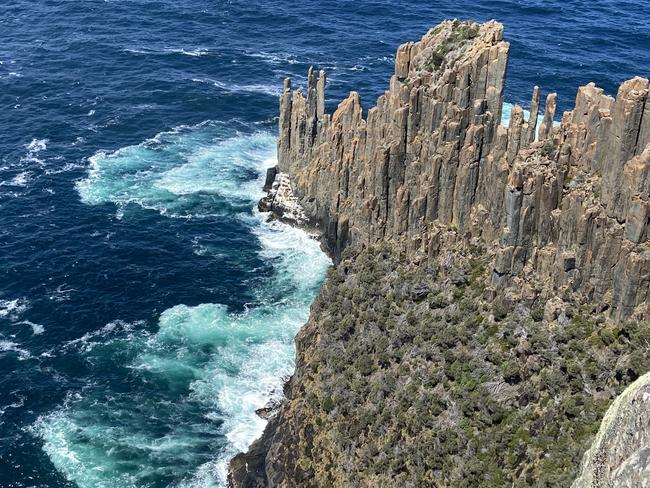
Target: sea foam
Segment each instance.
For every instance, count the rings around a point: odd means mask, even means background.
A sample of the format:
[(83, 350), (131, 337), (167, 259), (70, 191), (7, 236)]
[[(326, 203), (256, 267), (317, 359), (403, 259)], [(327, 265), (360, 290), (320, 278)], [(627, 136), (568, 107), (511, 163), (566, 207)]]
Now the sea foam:
[(227, 93), (257, 93), (276, 97), (282, 94), (282, 90), (277, 83), (268, 85), (262, 84), (240, 84), (229, 82), (228, 83), (214, 79), (192, 78), (192, 82), (208, 84), (214, 86)]
[(0, 318), (4, 318), (15, 319), (25, 312), (29, 307), (29, 303), (26, 299), (22, 299), (4, 300), (0, 299)]
[(7, 340), (0, 334), (0, 356), (4, 353), (16, 353), (19, 359), (22, 360), (28, 359), (32, 356), (30, 352), (24, 348), (18, 343), (11, 340)]
[[(160, 134), (140, 144), (123, 148), (113, 152), (100, 152), (89, 158), (88, 177), (77, 182), (76, 187), (83, 202), (91, 205), (112, 202), (120, 208), (133, 203), (170, 217), (198, 218), (247, 210), (255, 197), (251, 196), (250, 186), (255, 184), (251, 177), (274, 155), (274, 137), (265, 133), (239, 135), (217, 124), (209, 125), (182, 127)], [(241, 185), (248, 186), (243, 191)]]
[(330, 263), (316, 239), (283, 223), (266, 221), (266, 217), (252, 210), (260, 197), (265, 169), (274, 164), (275, 138), (265, 133), (241, 134), (208, 124), (194, 127), (183, 127), (157, 136), (138, 145), (92, 156), (87, 177), (76, 184), (80, 197), (86, 204), (114, 203), (118, 208), (133, 203), (171, 217), (200, 218), (223, 211), (240, 220), (259, 243), (259, 258), (273, 267), (271, 275), (257, 281), (253, 291), (254, 303), (240, 311), (229, 310), (224, 304), (177, 305), (161, 312), (155, 332), (115, 322), (64, 345), (64, 351), (76, 351), (95, 367), (122, 375), (128, 391), (117, 390), (112, 384), (90, 384), (76, 395), (71, 394), (60, 408), (40, 418), (32, 430), (43, 439), (44, 449), (59, 472), (81, 487), (117, 487), (145, 486), (152, 480), (163, 480), (175, 486), (225, 487), (228, 461), (261, 434), (266, 422), (254, 413), (272, 399), (280, 399), (283, 381), (293, 372), (294, 335), (308, 317), (309, 308)]
[[(512, 112), (514, 105), (507, 102), (503, 104), (501, 121), (501, 125), (508, 127), (507, 126), (509, 125)], [(536, 132), (535, 137), (536, 142), (538, 138), (538, 131), (540, 127), (544, 117), (542, 112), (537, 118)], [(530, 118), (530, 110), (523, 109), (524, 120), (528, 121)], [(559, 126), (559, 121), (553, 121), (553, 126)]]

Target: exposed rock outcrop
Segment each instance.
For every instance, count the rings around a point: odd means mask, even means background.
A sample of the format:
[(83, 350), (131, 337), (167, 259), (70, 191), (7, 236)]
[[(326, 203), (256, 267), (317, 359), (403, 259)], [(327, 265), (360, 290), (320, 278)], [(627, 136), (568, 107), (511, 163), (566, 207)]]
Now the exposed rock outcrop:
[(258, 205), (258, 209), (263, 212), (271, 212), (275, 218), (296, 225), (302, 225), (307, 223), (308, 219), (298, 200), (294, 195), (290, 182), (290, 177), (286, 174), (278, 172), (274, 167), (268, 171), (265, 186), (267, 189), (267, 196), (261, 199)]
[[(481, 25), (448, 21), (428, 32), (419, 42), (404, 44), (398, 49), (390, 88), (364, 116), (358, 93), (352, 92), (331, 116), (323, 110), (325, 74), (309, 70), (306, 98), (300, 90), (292, 91), (287, 80), (280, 104), (279, 169), (292, 177), (293, 187), (307, 213), (322, 224), (330, 250), (336, 257), (347, 244), (376, 242), (387, 239), (407, 240), (412, 251), (431, 256), (437, 252), (440, 227), (454, 228), (462, 239), (477, 237), (488, 243), (494, 256), (492, 283), (497, 289), (514, 285), (525, 293), (541, 294), (548, 298), (565, 288), (583, 293), (586, 301), (609, 307), (613, 318), (648, 317), (650, 298), (650, 247), (648, 243), (650, 214), (650, 111), (648, 79), (635, 78), (622, 84), (615, 99), (592, 84), (579, 88), (574, 109), (564, 114), (559, 127), (553, 127), (556, 94), (547, 95), (545, 114), (534, 143), (540, 90), (534, 87), (529, 120), (524, 120), (522, 108), (514, 107), (508, 128), (500, 125), (508, 51), (501, 24), (493, 22)], [(527, 277), (535, 273), (548, 283), (544, 290), (527, 290)]]
[(606, 413), (592, 447), (585, 453), (580, 476), (573, 484), (571, 488), (644, 488), (650, 486), (650, 372), (637, 380), (618, 397)]
[[(528, 121), (521, 106), (514, 106), (507, 128), (500, 124), (509, 47), (501, 24), (446, 21), (419, 40), (399, 46), (389, 88), (364, 117), (358, 93), (352, 92), (331, 115), (325, 111), (325, 73), (309, 70), (305, 96), (287, 80), (280, 104), (277, 177), (264, 207), (300, 206), (307, 221), (320, 227), (324, 245), (338, 265), (328, 278), (308, 322), (297, 337), (296, 373), (286, 386), (286, 400), (251, 450), (236, 457), (231, 466), (232, 487), (404, 486), (570, 486), (600, 420), (613, 398), (650, 367), (647, 350), (650, 310), (650, 82), (642, 77), (623, 82), (614, 99), (591, 83), (578, 89), (575, 106), (555, 125), (556, 95), (547, 94), (542, 122), (537, 124), (542, 94), (534, 87)], [(611, 468), (633, 481), (626, 461)], [(637, 464), (648, 454), (641, 448)]]

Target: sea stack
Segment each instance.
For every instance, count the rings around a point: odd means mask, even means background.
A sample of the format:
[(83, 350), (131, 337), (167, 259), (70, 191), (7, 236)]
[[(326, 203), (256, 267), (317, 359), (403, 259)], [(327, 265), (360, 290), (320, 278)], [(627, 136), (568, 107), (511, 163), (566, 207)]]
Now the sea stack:
[[(614, 98), (592, 83), (578, 88), (574, 107), (556, 123), (556, 95), (533, 86), (529, 118), (515, 105), (507, 127), (501, 124), (509, 49), (500, 22), (475, 23), (453, 20), (398, 48), (388, 89), (364, 115), (359, 94), (353, 91), (331, 115), (324, 109), (326, 73), (309, 70), (305, 96), (287, 81), (280, 101), (278, 171), (274, 184), (321, 231), (324, 246), (336, 263), (312, 309), (310, 319), (297, 337), (296, 372), (286, 386), (286, 398), (261, 439), (231, 462), (230, 482), (232, 487), (455, 486), (571, 486), (607, 408), (622, 391), (650, 369), (650, 82), (639, 77), (623, 82)], [(625, 424), (641, 428), (646, 443), (649, 424), (626, 417)], [(574, 486), (612, 486), (594, 476)], [(536, 123), (541, 100), (545, 100), (542, 123)], [(628, 408), (626, 416), (640, 415), (641, 410)]]

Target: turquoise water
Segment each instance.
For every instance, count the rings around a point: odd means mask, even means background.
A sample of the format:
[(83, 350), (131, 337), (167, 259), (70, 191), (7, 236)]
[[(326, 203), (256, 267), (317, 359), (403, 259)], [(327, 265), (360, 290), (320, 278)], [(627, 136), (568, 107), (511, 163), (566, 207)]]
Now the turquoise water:
[[(273, 265), (273, 273), (254, 284), (252, 301), (236, 313), (223, 304), (176, 305), (159, 314), (157, 331), (141, 331), (138, 323), (111, 322), (105, 327), (64, 344), (62, 354), (76, 353), (94, 369), (112, 372), (107, 381), (94, 381), (67, 395), (61, 407), (39, 418), (33, 427), (55, 469), (81, 487), (124, 487), (156, 485), (162, 480), (174, 481), (176, 486), (221, 486), (225, 481), (227, 460), (237, 452), (245, 449), (262, 431), (266, 422), (254, 413), (272, 399), (280, 399), (283, 381), (293, 372), (293, 336), (307, 318), (310, 304), (329, 264), (315, 239), (282, 223), (267, 222), (264, 216), (250, 210), (261, 196), (263, 169), (274, 164), (274, 138), (268, 134), (233, 135), (219, 125), (204, 124), (160, 134), (151, 140), (110, 153), (101, 152), (91, 157), (87, 176), (76, 184), (82, 202), (91, 205), (113, 202), (118, 220), (125, 218), (124, 208), (132, 203), (170, 218), (200, 219), (233, 216), (250, 229), (251, 237), (259, 241), (259, 259)], [(197, 244), (195, 252), (209, 255), (214, 252), (210, 245)]]

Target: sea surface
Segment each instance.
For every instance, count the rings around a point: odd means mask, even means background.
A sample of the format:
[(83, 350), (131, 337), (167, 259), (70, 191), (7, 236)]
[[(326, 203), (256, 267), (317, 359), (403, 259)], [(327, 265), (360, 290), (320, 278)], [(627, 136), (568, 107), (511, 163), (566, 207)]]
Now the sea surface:
[(416, 38), (445, 18), (497, 19), (505, 22), (511, 53), (506, 94), (507, 102), (527, 104), (534, 84), (558, 94), (559, 112), (570, 108), (578, 85), (593, 81), (613, 94), (621, 80), (650, 72), (650, 17), (643, 2), (603, 0), (547, 1), (465, 0), (443, 1), (302, 1), (4, 0), (0, 6), (0, 487), (223, 487), (228, 459), (258, 436), (266, 425), (253, 411), (281, 395), (282, 382), (293, 372), (294, 335), (305, 319), (330, 263), (313, 238), (279, 223), (268, 223), (255, 209), (265, 168), (275, 164), (277, 97), (287, 75), (300, 86), (310, 65), (329, 71), (328, 109), (332, 110), (351, 88), (359, 91), (366, 106), (386, 89), (397, 45)]

